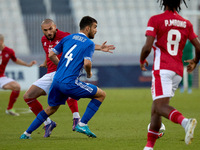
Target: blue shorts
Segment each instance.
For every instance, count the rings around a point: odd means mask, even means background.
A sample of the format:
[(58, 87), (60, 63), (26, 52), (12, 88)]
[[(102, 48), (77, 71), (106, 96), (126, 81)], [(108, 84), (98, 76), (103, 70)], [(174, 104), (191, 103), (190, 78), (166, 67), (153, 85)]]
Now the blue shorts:
[(55, 80), (54, 79), (51, 85), (48, 97), (48, 102), (49, 106), (56, 106), (60, 105), (65, 104), (65, 103), (69, 96), (70, 97), (75, 99), (78, 100), (81, 98), (90, 98), (94, 96), (96, 94), (97, 90), (97, 86), (77, 80), (73, 81), (69, 83), (61, 83)]

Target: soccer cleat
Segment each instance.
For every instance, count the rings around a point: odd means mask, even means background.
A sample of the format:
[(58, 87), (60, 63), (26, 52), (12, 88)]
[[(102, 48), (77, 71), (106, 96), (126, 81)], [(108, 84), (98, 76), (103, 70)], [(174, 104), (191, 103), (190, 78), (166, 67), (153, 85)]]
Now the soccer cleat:
[(153, 148), (148, 147), (144, 147), (144, 149), (142, 150), (153, 150)]
[(51, 134), (53, 129), (58, 125), (53, 121), (51, 121), (51, 123), (47, 125), (46, 125), (42, 128), (45, 129), (45, 133), (43, 137), (50, 137)]
[(11, 109), (7, 110), (6, 108), (6, 112), (5, 110), (6, 114), (7, 114), (15, 116), (21, 116), (17, 113), (16, 113), (14, 109)]
[(20, 139), (33, 139), (31, 137), (26, 135), (27, 134), (22, 134), (20, 137)]
[(73, 122), (72, 130), (75, 131), (75, 128), (80, 121), (80, 118), (75, 118), (74, 117)]
[(161, 132), (158, 134), (158, 138), (162, 138), (160, 137), (164, 136), (164, 132)]
[(193, 141), (194, 130), (196, 126), (197, 122), (198, 121), (194, 118), (190, 118), (188, 121), (187, 125), (186, 126), (185, 131), (186, 135), (185, 136), (185, 142), (187, 145), (191, 144), (192, 139)]
[(75, 127), (75, 131), (77, 131), (77, 132), (85, 134), (89, 137), (91, 137), (96, 138), (97, 136), (93, 133), (92, 133), (87, 125), (85, 126), (80, 126), (79, 124)]

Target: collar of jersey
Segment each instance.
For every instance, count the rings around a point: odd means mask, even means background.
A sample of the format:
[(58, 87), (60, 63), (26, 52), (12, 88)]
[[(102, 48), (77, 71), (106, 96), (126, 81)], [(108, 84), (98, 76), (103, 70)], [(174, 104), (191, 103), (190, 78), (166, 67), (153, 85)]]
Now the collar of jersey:
[(83, 32), (79, 32), (79, 34), (82, 34), (86, 36)]

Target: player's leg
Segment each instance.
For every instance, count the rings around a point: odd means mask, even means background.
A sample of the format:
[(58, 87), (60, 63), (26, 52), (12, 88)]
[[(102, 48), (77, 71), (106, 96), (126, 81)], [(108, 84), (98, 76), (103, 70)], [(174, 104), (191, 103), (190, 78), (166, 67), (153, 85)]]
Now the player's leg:
[(9, 101), (8, 106), (6, 110), (6, 113), (12, 115), (19, 116), (19, 114), (15, 112), (15, 109), (14, 111), (13, 106), (17, 99), (19, 95), (20, 91), (20, 87), (19, 83), (18, 83), (12, 79), (5, 77), (5, 81), (3, 86), (2, 87), (2, 88), (8, 90), (6, 89), (12, 90)]
[[(180, 123), (178, 124), (182, 125), (186, 132), (186, 138), (185, 136), (186, 142), (185, 140), (186, 144), (191, 142), (190, 136), (191, 137), (193, 138), (193, 134), (195, 126), (196, 121), (194, 118), (191, 122), (193, 123), (189, 123), (188, 119), (183, 116), (180, 112), (171, 106), (169, 106), (169, 104), (170, 98), (174, 96), (174, 93), (178, 86), (181, 80), (181, 77), (175, 73), (171, 71), (164, 70), (159, 72), (157, 73), (159, 74), (155, 73), (153, 74), (152, 83), (152, 96), (154, 101), (153, 102), (152, 108), (153, 108), (155, 113), (168, 119), (175, 123)], [(159, 130), (158, 126), (151, 125), (151, 129), (159, 131), (157, 130)], [(190, 131), (192, 131), (192, 135), (187, 132)], [(155, 144), (155, 141), (152, 140), (151, 142)], [(149, 140), (152, 138), (148, 138)], [(189, 124), (191, 125), (186, 125)], [(188, 126), (189, 126), (191, 127), (187, 127)]]
[[(48, 117), (56, 112), (59, 107), (60, 106), (49, 106), (44, 110), (43, 110), (39, 113), (35, 119), (28, 128), (20, 137), (20, 139), (30, 139), (31, 133), (39, 127)], [(53, 128), (52, 130), (50, 125), (49, 130), (51, 132), (53, 130)]]
[(73, 115), (73, 121), (72, 130), (75, 131), (76, 124), (77, 125), (80, 121), (80, 116), (78, 108), (78, 104), (77, 100), (70, 97), (67, 99), (67, 103)]
[(192, 73), (188, 73), (188, 93), (192, 93), (192, 86), (193, 78), (193, 74)]
[[(87, 107), (85, 113), (84, 111), (83, 117), (82, 117), (80, 122), (79, 123), (75, 128), (76, 131), (82, 133), (83, 133), (90, 137), (96, 137), (96, 135), (90, 131), (87, 125), (88, 122), (94, 115), (98, 110), (103, 101), (104, 101), (106, 94), (103, 90), (93, 85), (92, 84), (93, 91), (95, 88), (96, 93), (95, 93)], [(90, 97), (90, 94), (88, 94), (88, 97)]]
[(31, 85), (31, 87), (27, 90), (23, 96), (24, 100), (27, 104), (33, 113), (37, 116), (37, 114), (43, 110), (43, 106), (41, 104), (37, 99), (39, 96), (46, 95), (46, 92), (42, 89), (39, 87), (35, 85)]
[[(43, 110), (43, 106), (41, 104), (37, 99), (39, 97), (45, 95), (47, 95), (49, 92), (50, 87), (52, 83), (53, 77), (55, 73), (56, 72), (51, 72), (53, 73), (46, 74), (41, 78), (34, 82), (32, 86), (25, 92), (24, 96), (23, 96), (25, 101), (28, 105), (29, 107), (36, 116), (39, 115), (37, 114)], [(54, 128), (56, 127), (56, 123), (53, 121), (48, 117), (44, 122), (44, 127), (42, 128), (46, 130), (45, 131), (44, 137), (49, 137), (51, 133), (48, 129), (49, 129), (50, 125), (53, 129)]]
[(92, 98), (92, 99), (88, 105), (86, 109), (85, 113), (84, 113), (80, 123), (87, 124), (88, 122), (93, 116), (97, 111), (105, 98), (106, 94), (103, 90), (97, 87), (97, 91), (95, 95)]
[[(53, 77), (55, 73), (56, 72), (51, 72), (53, 73), (46, 74), (41, 78), (34, 82), (30, 88), (26, 91), (23, 97), (25, 101), (34, 114), (37, 116), (37, 114), (43, 110), (43, 106), (41, 104), (37, 99), (39, 97), (43, 95), (47, 95), (49, 92), (50, 87), (52, 83)], [(47, 119), (44, 123), (45, 126), (50, 124), (51, 122), (51, 121), (48, 117)]]
[(161, 124), (162, 120), (161, 116), (157, 114), (155, 109), (154, 105), (152, 105), (151, 120), (150, 128), (149, 129), (147, 135), (147, 143), (144, 149), (144, 150), (148, 150), (153, 149), (154, 146), (157, 139), (158, 139), (159, 131)]
[[(39, 113), (35, 119), (26, 131), (21, 135), (20, 139), (29, 139), (32, 132), (38, 128), (49, 116), (56, 112), (60, 105), (65, 103), (67, 98), (61, 91), (60, 93), (59, 86), (59, 82), (57, 85), (57, 82), (53, 82), (49, 92), (48, 101), (48, 107), (44, 110), (43, 110)], [(54, 124), (51, 124), (48, 129), (47, 129), (50, 134), (48, 135), (50, 136), (52, 129), (53, 131), (52, 125)], [(48, 137), (47, 135), (46, 137)], [(55, 125), (56, 127), (56, 124)]]

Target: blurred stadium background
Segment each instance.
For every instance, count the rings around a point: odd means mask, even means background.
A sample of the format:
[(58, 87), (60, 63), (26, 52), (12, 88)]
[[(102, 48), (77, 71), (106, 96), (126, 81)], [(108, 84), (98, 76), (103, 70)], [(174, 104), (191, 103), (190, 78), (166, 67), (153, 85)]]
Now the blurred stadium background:
[[(99, 52), (95, 52), (93, 62), (93, 78), (89, 80), (91, 82), (101, 87), (149, 87), (151, 80), (151, 68), (153, 57), (153, 51), (148, 59), (151, 64), (147, 72), (141, 72), (139, 65), (139, 57), (141, 49), (145, 41), (145, 36), (144, 36), (148, 19), (153, 15), (163, 12), (159, 7), (157, 0), (0, 0), (0, 33), (5, 36), (5, 45), (14, 49), (16, 53), (16, 56), (27, 62), (31, 60), (37, 60), (38, 63), (36, 67), (30, 70), (24, 67), (16, 66), (12, 67), (13, 63), (10, 61), (6, 74), (18, 81), (22, 85), (22, 89), (27, 89), (34, 81), (45, 73), (45, 69), (38, 69), (39, 65), (45, 61), (45, 55), (41, 43), (41, 38), (43, 35), (41, 28), (41, 22), (46, 18), (50, 18), (54, 20), (59, 30), (75, 33), (79, 31), (78, 25), (81, 18), (86, 15), (89, 15), (97, 19), (98, 23), (98, 32), (95, 37), (94, 42), (98, 44), (108, 41), (108, 44), (113, 44), (117, 47), (113, 54)], [(200, 30), (200, 0), (186, 1), (188, 5), (187, 9), (183, 3), (181, 14), (192, 22), (194, 26), (195, 31), (199, 36)], [(199, 87), (199, 65), (194, 72), (194, 78), (193, 87)], [(87, 81), (86, 77), (82, 76), (82, 80)], [(25, 73), (29, 71), (29, 75)]]

